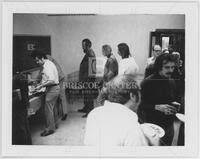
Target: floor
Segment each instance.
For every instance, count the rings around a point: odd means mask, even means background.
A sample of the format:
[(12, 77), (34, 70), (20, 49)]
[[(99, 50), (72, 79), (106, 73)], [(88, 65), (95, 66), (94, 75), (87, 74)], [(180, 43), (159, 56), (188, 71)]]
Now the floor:
[(70, 110), (70, 111), (66, 120), (65, 121), (59, 120), (58, 128), (54, 134), (45, 137), (41, 137), (40, 134), (41, 133), (43, 129), (43, 125), (38, 122), (34, 124), (31, 125), (31, 132), (33, 145), (62, 145), (79, 146), (83, 145), (84, 134), (85, 128), (86, 118), (82, 118), (83, 113), (80, 113), (76, 111), (81, 108), (82, 108), (82, 103), (83, 103), (80, 99), (79, 101), (75, 101), (71, 104), (69, 104)]
[[(31, 132), (33, 145), (60, 145), (79, 146), (83, 146), (84, 134), (85, 128), (86, 118), (82, 118), (83, 113), (80, 113), (76, 111), (81, 108), (82, 108), (82, 101), (75, 101), (74, 103), (70, 105), (72, 109), (69, 113), (67, 118), (65, 121), (59, 120), (59, 124), (58, 128), (54, 134), (45, 137), (41, 137), (40, 134), (41, 133), (43, 129), (43, 125), (38, 122), (34, 124), (31, 124)], [(177, 134), (179, 131), (180, 123), (179, 122), (175, 122), (174, 125), (174, 127), (177, 133), (175, 133), (172, 145), (175, 146), (177, 145), (178, 134)]]

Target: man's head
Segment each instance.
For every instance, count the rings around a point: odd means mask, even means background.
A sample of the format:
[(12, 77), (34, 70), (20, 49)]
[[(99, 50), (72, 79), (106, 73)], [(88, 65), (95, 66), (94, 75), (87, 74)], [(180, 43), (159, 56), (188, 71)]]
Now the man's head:
[(168, 48), (164, 48), (166, 49), (163, 49), (162, 53), (169, 53), (169, 52)]
[(173, 55), (166, 53), (164, 54), (162, 54), (156, 58), (154, 65), (155, 72), (166, 78), (170, 78), (174, 70), (175, 66), (175, 57), (174, 59)]
[(103, 45), (102, 48), (102, 52), (103, 56), (109, 57), (111, 55), (112, 49), (110, 45)]
[(179, 52), (172, 52), (173, 57), (174, 56), (176, 63), (177, 67), (181, 67), (182, 65), (182, 60), (180, 59), (181, 57)]
[(129, 102), (130, 103), (131, 101), (131, 107), (129, 107), (135, 111), (137, 110), (137, 107), (140, 100), (140, 97), (139, 88), (137, 84), (132, 75), (120, 75), (118, 76), (117, 76), (107, 84), (106, 89), (107, 87), (108, 100), (111, 102), (119, 103), (125, 105)]
[(156, 57), (157, 57), (162, 53), (160, 45), (154, 45), (152, 50), (153, 52), (153, 56)]
[(82, 48), (84, 53), (85, 53), (91, 48), (92, 44), (90, 40), (89, 39), (85, 39), (83, 40), (82, 41)]
[(118, 44), (118, 54), (123, 58), (121, 59), (128, 58), (130, 55), (130, 53), (128, 45), (125, 43), (122, 43)]
[(36, 62), (38, 64), (41, 66), (44, 64), (44, 60), (47, 59), (46, 54), (43, 50), (34, 50), (33, 52), (32, 50), (31, 56)]

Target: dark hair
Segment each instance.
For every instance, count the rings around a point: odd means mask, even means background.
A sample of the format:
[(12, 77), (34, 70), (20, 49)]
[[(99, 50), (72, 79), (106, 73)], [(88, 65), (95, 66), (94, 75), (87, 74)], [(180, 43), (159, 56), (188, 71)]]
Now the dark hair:
[(120, 75), (118, 76), (117, 76), (108, 83), (106, 87), (107, 91), (106, 94), (107, 92), (108, 97), (107, 97), (110, 102), (120, 103), (121, 104), (125, 104), (130, 98), (130, 93), (131, 93), (136, 96), (136, 100), (138, 103), (139, 99), (139, 88), (137, 84), (132, 75)]
[(85, 42), (88, 47), (91, 48), (92, 44), (90, 40), (88, 39), (83, 39), (82, 42)]
[(120, 53), (122, 58), (128, 58), (130, 55), (130, 53), (128, 45), (125, 43), (122, 43), (118, 44), (118, 49)]
[(105, 45), (102, 46), (102, 49), (105, 50), (110, 53), (112, 52), (112, 49), (110, 45), (105, 44)]
[(175, 59), (173, 55), (168, 53), (164, 53), (160, 55), (156, 58), (154, 65), (154, 69), (155, 73), (160, 73), (158, 72), (162, 69), (164, 61), (165, 63), (172, 62), (176, 63)]
[(34, 60), (37, 56), (37, 58), (42, 59), (42, 58), (47, 59), (46, 53), (47, 54), (44, 50), (40, 49), (35, 49), (37, 50), (33, 50), (31, 53), (31, 56)]

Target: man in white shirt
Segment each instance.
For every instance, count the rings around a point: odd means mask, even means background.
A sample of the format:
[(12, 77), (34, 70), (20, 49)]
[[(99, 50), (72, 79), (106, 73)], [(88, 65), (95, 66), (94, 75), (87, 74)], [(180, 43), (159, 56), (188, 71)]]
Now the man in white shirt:
[(61, 119), (62, 120), (66, 120), (68, 113), (68, 106), (66, 98), (65, 89), (65, 83), (64, 85), (65, 80), (65, 76), (61, 68), (61, 67), (55, 59), (51, 56), (47, 54), (46, 55), (48, 59), (49, 60), (54, 63), (56, 67), (58, 72), (59, 80), (60, 92), (59, 96), (61, 100), (62, 109), (63, 111), (63, 115)]
[(138, 122), (138, 117), (136, 113), (140, 97), (139, 94), (139, 89), (135, 81), (133, 76), (129, 75), (122, 75), (120, 76), (116, 76), (113, 80), (108, 83), (107, 87), (108, 101), (105, 101), (104, 106), (96, 108), (90, 112), (87, 119), (85, 137), (84, 144), (88, 146), (98, 146), (102, 147), (109, 146), (137, 146), (148, 145), (147, 141)]
[(46, 55), (40, 50), (34, 50), (31, 55), (33, 59), (35, 59), (37, 63), (41, 66), (42, 66), (42, 79), (40, 83), (36, 88), (36, 89), (40, 90), (41, 88), (46, 87), (45, 106), (45, 118), (46, 120), (45, 125), (45, 129), (41, 134), (41, 136), (47, 136), (54, 133), (55, 129), (54, 111), (53, 111), (56, 104), (56, 102), (60, 92), (59, 81), (58, 72), (54, 63), (47, 59)]
[(119, 63), (119, 70), (118, 75), (120, 75), (124, 74), (136, 76), (138, 74), (139, 70), (139, 68), (136, 62), (135, 63), (135, 59), (132, 57), (131, 56), (128, 45), (125, 43), (120, 43), (118, 46), (118, 53), (122, 58), (122, 59)]

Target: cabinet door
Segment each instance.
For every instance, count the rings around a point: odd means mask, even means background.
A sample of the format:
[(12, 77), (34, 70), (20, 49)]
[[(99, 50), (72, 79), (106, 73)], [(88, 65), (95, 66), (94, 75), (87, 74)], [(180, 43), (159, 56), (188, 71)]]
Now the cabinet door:
[(33, 50), (36, 49), (42, 49), (46, 50), (48, 54), (51, 54), (51, 47), (50, 40), (50, 36), (18, 36), (18, 35), (13, 37), (13, 70), (14, 72), (18, 71), (20, 72), (29, 70), (35, 68), (39, 67), (36, 63), (31, 57), (30, 55)]

